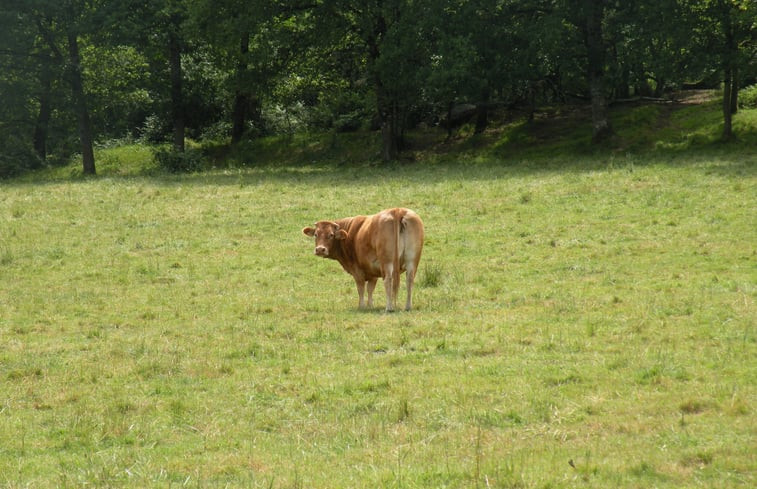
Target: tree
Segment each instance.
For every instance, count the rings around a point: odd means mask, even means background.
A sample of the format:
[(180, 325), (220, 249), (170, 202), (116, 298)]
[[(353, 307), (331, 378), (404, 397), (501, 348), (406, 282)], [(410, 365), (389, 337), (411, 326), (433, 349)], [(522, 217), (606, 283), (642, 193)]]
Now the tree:
[(92, 174), (96, 173), (93, 146), (93, 135), (82, 72), (82, 66), (79, 45), (79, 37), (87, 28), (94, 7), (83, 1), (71, 0), (61, 3), (48, 0), (35, 0), (27, 2), (19, 2), (16, 6), (18, 15), (27, 22), (36, 26), (38, 36), (46, 46), (46, 54), (39, 58), (42, 63), (40, 70), (40, 93), (39, 102), (40, 108), (34, 132), (34, 146), (40, 156), (46, 155), (47, 126), (50, 115), (50, 89), (52, 82), (53, 64), (63, 66), (71, 90), (74, 112), (77, 118), (83, 174)]
[(182, 29), (185, 16), (185, 7), (180, 0), (168, 0), (162, 10), (165, 33), (167, 43), (168, 61), (170, 80), (171, 117), (173, 125), (173, 134), (172, 143), (174, 151), (184, 152), (185, 146), (185, 108), (182, 87), (183, 83), (182, 62), (181, 57), (184, 43)]
[(568, 17), (581, 33), (586, 53), (586, 74), (591, 102), (592, 122), (592, 142), (598, 142), (608, 138), (612, 133), (609, 117), (605, 78), (607, 48), (605, 42), (603, 28), (603, 23), (609, 0), (568, 0)]
[(93, 175), (96, 173), (93, 146), (93, 136), (86, 96), (84, 92), (84, 88), (78, 40), (78, 33), (72, 21), (66, 32), (68, 44), (70, 80), (78, 123), (83, 165), (83, 173)]
[(706, 57), (701, 55), (701, 49), (692, 43), (692, 32), (696, 32), (696, 20), (690, 9), (679, 0), (640, 0), (632, 2), (620, 2), (608, 13), (605, 32), (609, 42), (608, 61), (609, 86), (613, 88), (613, 98), (627, 98), (634, 95), (662, 97), (666, 91), (680, 87), (686, 82), (701, 76)]
[(250, 49), (250, 37), (249, 33), (245, 32), (239, 35), (239, 58), (236, 68), (236, 77), (234, 91), (234, 99), (232, 113), (232, 120), (231, 143), (235, 144), (240, 142), (246, 130), (246, 123), (252, 100), (254, 96), (245, 88), (249, 66), (245, 58), (249, 55)]
[(309, 5), (300, 5), (296, 2), (284, 2), (232, 0), (194, 0), (190, 11), (192, 28), (197, 37), (208, 45), (215, 63), (222, 72), (229, 74), (225, 79), (226, 90), (231, 94), (231, 144), (238, 143), (245, 134), (250, 120), (256, 125), (260, 125), (262, 99), (272, 91), (274, 82), (291, 60), (294, 50), (292, 46), (299, 42), (299, 33), (302, 27), (296, 16), (313, 8)]
[(184, 61), (190, 49), (186, 31), (188, 0), (158, 0), (147, 2), (140, 0), (100, 0), (102, 3), (97, 11), (99, 28), (94, 34), (106, 48), (129, 53), (132, 58), (140, 57), (149, 68), (149, 76), (142, 79), (142, 90), (150, 93), (142, 102), (151, 106), (139, 108), (141, 113), (152, 112), (161, 128), (165, 125), (174, 151), (184, 152), (187, 111), (186, 107)]
[(427, 30), (422, 28), (421, 22), (428, 11), (428, 3), (424, 1), (396, 0), (386, 1), (324, 0), (317, 12), (320, 23), (318, 29), (323, 32), (344, 33), (340, 38), (325, 37), (320, 40), (336, 45), (352, 45), (360, 48), (362, 67), (366, 81), (372, 89), (381, 133), (381, 157), (385, 162), (396, 159), (401, 148), (405, 120), (410, 107), (420, 96), (420, 73), (429, 60), (427, 49)]
[[(527, 105), (530, 120), (534, 115), (537, 98), (544, 100), (553, 97), (560, 97), (559, 74), (565, 67), (561, 65), (563, 59), (570, 59), (574, 57), (570, 47), (572, 39), (554, 2), (549, 0), (522, 0), (515, 2), (503, 2), (499, 0), (470, 0), (466, 2), (444, 4), (438, 44), (441, 51), (445, 51), (447, 46), (456, 46), (458, 51), (469, 44), (470, 53), (459, 52), (456, 57), (458, 68), (450, 71), (461, 73), (460, 79), (448, 86), (459, 87), (466, 98), (477, 106), (475, 133), (483, 132), (488, 122), (488, 108), (493, 102), (508, 106)], [(464, 39), (464, 43), (454, 40), (455, 36)], [(464, 63), (470, 65), (463, 68)]]
[[(497, 78), (490, 76), (497, 65), (488, 55), (488, 48), (506, 53), (500, 34), (499, 25), (492, 17), (496, 16), (491, 0), (475, 0), (456, 4), (441, 2), (434, 4), (423, 20), (425, 29), (429, 32), (429, 60), (421, 81), (426, 102), (435, 113), (445, 112), (445, 118), (441, 121), (446, 127), (449, 140), (453, 129), (460, 122), (455, 120), (455, 109), (466, 108), (463, 112), (470, 115), (472, 105), (478, 116), (477, 132), (484, 132), (488, 117), (488, 106), (492, 84)], [(485, 22), (493, 29), (480, 29), (484, 14), (491, 18)]]
[(715, 36), (719, 45), (720, 62), (723, 75), (723, 96), (722, 109), (724, 122), (723, 139), (728, 140), (733, 138), (732, 121), (732, 115), (736, 112), (738, 105), (738, 93), (740, 84), (739, 67), (747, 63), (750, 58), (754, 57), (757, 25), (757, 7), (753, 1), (743, 0), (712, 0), (709, 5), (709, 11), (716, 22), (717, 28)]
[[(4, 9), (0, 11), (0, 92), (4, 101), (0, 106), (0, 177), (4, 177), (39, 166), (46, 156), (46, 116), (35, 108), (44, 97), (49, 101), (50, 90), (45, 93), (40, 89), (41, 67), (48, 63), (46, 52), (37, 49), (37, 28), (30, 22), (19, 22), (18, 10)], [(38, 133), (35, 127), (35, 120), (42, 124)], [(36, 139), (41, 137), (41, 144), (37, 144)], [(33, 130), (35, 135), (33, 143), (31, 136)]]
[(723, 82), (723, 138), (732, 138), (732, 114), (736, 111), (739, 85), (754, 78), (757, 49), (757, 3), (752, 0), (641, 0), (630, 2), (607, 0), (150, 0), (5, 0), (0, 15), (0, 87), (4, 102), (0, 107), (0, 173), (7, 174), (80, 152), (84, 173), (95, 173), (93, 140), (133, 134), (147, 135), (150, 141), (170, 141), (174, 150), (182, 152), (186, 138), (216, 137), (224, 130), (235, 144), (253, 127), (264, 130), (272, 106), (296, 107), (302, 124), (345, 131), (369, 124), (381, 133), (380, 157), (385, 161), (396, 159), (403, 147), (405, 131), (422, 120), (433, 120), (459, 103), (477, 106), (476, 133), (486, 129), (489, 106), (526, 107), (532, 117), (539, 102), (561, 103), (572, 93), (591, 99), (592, 141), (600, 141), (612, 134), (608, 106), (612, 100), (637, 94), (660, 95), (689, 81), (718, 79)]
[(723, 90), (722, 111), (724, 123), (722, 137), (726, 141), (733, 137), (732, 116), (736, 111), (738, 104), (738, 93), (743, 72), (753, 70), (757, 53), (757, 4), (752, 0), (709, 0), (705, 1), (679, 0), (685, 10), (691, 13), (695, 35), (690, 36), (690, 44), (696, 51), (703, 65), (700, 71), (706, 75), (713, 73), (720, 73), (718, 79), (722, 82)]

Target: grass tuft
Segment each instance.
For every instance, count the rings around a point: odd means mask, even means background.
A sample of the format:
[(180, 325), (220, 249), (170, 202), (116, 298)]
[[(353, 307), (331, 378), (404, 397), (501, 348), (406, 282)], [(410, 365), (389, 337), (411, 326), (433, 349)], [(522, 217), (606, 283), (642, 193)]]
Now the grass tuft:
[(424, 263), (420, 277), (420, 286), (429, 288), (438, 287), (442, 284), (444, 272), (440, 265), (433, 263)]

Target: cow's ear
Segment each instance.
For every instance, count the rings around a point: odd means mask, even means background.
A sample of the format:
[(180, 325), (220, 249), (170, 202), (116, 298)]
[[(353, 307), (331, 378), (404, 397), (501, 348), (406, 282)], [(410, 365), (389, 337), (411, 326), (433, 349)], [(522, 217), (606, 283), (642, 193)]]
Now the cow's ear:
[(310, 237), (313, 237), (315, 233), (315, 229), (311, 227), (306, 227), (302, 229), (303, 234), (304, 234)]
[(348, 233), (344, 230), (342, 229), (340, 229), (336, 231), (335, 235), (335, 239), (339, 240), (343, 240), (347, 238), (348, 237)]

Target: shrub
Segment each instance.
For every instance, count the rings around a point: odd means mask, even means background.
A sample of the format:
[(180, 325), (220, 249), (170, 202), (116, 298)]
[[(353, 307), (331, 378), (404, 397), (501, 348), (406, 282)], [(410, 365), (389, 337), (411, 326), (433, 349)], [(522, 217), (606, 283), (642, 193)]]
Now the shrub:
[(8, 138), (4, 139), (0, 153), (0, 178), (8, 178), (42, 166), (42, 162), (28, 143), (17, 137), (11, 136)]
[(222, 120), (211, 124), (203, 129), (200, 138), (203, 141), (224, 141), (228, 139), (232, 129), (232, 124), (228, 121)]
[(308, 110), (302, 103), (298, 102), (291, 105), (267, 105), (263, 107), (262, 114), (263, 127), (259, 132), (266, 135), (275, 134), (293, 134), (305, 128)]
[(739, 91), (739, 95), (738, 99), (740, 108), (749, 108), (753, 109), (757, 108), (757, 85), (751, 85), (753, 86), (746, 87)]
[(139, 130), (139, 140), (148, 143), (158, 143), (166, 141), (171, 133), (171, 127), (170, 122), (154, 114), (146, 117), (142, 125)]
[(204, 161), (201, 151), (194, 149), (187, 149), (183, 152), (176, 151), (172, 149), (161, 148), (156, 150), (154, 154), (155, 161), (161, 169), (173, 173), (186, 173), (199, 171), (203, 169), (204, 165)]
[(313, 127), (320, 129), (333, 129), (339, 132), (350, 132), (355, 131), (369, 124), (373, 113), (373, 109), (370, 102), (362, 93), (347, 93), (338, 91), (332, 94), (324, 94), (318, 105), (312, 108), (310, 113), (309, 124)]

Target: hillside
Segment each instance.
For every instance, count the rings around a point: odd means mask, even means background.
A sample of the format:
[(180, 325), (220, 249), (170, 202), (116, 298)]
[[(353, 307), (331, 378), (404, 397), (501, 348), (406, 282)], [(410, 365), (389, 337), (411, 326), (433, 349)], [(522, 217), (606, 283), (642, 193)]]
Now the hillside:
[[(610, 112), (615, 134), (610, 140), (598, 147), (591, 144), (591, 114), (587, 104), (555, 107), (543, 107), (536, 111), (533, 121), (529, 122), (523, 110), (501, 110), (492, 114), (490, 125), (483, 135), (474, 135), (472, 123), (458, 128), (448, 141), (446, 130), (439, 128), (416, 129), (406, 135), (406, 146), (399, 163), (415, 163), (462, 158), (513, 164), (567, 159), (592, 155), (603, 157), (631, 154), (641, 155), (666, 154), (672, 157), (689, 152), (720, 150), (746, 151), (757, 146), (757, 110), (745, 110), (736, 116), (734, 124), (737, 139), (726, 149), (721, 142), (722, 120), (719, 101), (714, 92), (697, 90), (676, 94), (671, 103), (640, 101), (615, 105)], [(235, 166), (328, 163), (343, 165), (380, 164), (378, 156), (379, 134), (361, 132), (340, 134), (300, 135), (289, 137), (266, 138), (244, 145), (234, 152), (222, 147), (210, 152), (217, 166), (231, 165)]]
[[(612, 106), (611, 113), (614, 136), (598, 147), (590, 143), (590, 113), (587, 104), (538, 109), (531, 122), (521, 110), (501, 110), (492, 114), (490, 126), (483, 134), (474, 135), (472, 125), (462, 125), (448, 140), (446, 131), (436, 127), (413, 130), (406, 135), (406, 146), (397, 164), (420, 164), (459, 160), (523, 166), (546, 165), (569, 166), (587, 158), (610, 162), (620, 157), (639, 156), (668, 159), (683, 158), (705, 152), (743, 152), (748, 161), (753, 161), (757, 138), (757, 109), (743, 110), (734, 117), (735, 142), (721, 143), (722, 119), (719, 101), (713, 92), (700, 90), (677, 93), (671, 102), (636, 101)], [(382, 165), (378, 155), (379, 135), (374, 132), (359, 131), (350, 133), (305, 133), (260, 138), (231, 147), (225, 142), (200, 144), (189, 143), (188, 153), (197, 170), (203, 171), (233, 168), (331, 165), (351, 167)], [(126, 176), (155, 175), (162, 172), (154, 159), (155, 147), (115, 141), (99, 145), (96, 151), (98, 175), (103, 176)], [(74, 160), (63, 168), (50, 168), (24, 176), (23, 181), (67, 178), (81, 174), (79, 160)]]

